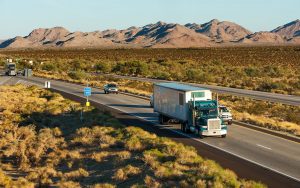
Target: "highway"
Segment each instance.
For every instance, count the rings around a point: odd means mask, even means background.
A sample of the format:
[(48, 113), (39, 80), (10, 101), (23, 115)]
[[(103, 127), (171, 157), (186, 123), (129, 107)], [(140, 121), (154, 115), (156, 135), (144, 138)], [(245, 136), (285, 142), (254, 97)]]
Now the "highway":
[[(289, 95), (279, 94), (274, 93), (257, 91), (242, 89), (233, 88), (218, 86), (202, 84), (189, 83), (183, 82), (186, 84), (188, 84), (212, 90), (214, 92), (222, 94), (230, 94), (236, 96), (247, 97), (252, 98), (257, 100), (261, 100), (281, 103), (296, 106), (300, 106), (300, 96)], [(109, 74), (104, 75), (109, 76), (117, 78), (134, 80), (139, 81), (143, 81), (155, 83), (158, 82), (175, 82), (173, 81), (168, 81), (159, 79), (143, 78), (139, 77), (125, 76)]]
[[(236, 125), (229, 126), (228, 134), (226, 138), (207, 137), (201, 140), (194, 135), (181, 133), (179, 125), (160, 125), (158, 122), (157, 114), (153, 112), (153, 109), (149, 107), (149, 102), (146, 100), (121, 94), (117, 95), (113, 94), (105, 95), (102, 90), (93, 88), (92, 96), (89, 98), (93, 105), (99, 105), (100, 108), (105, 106), (115, 112), (116, 116), (125, 117), (130, 116), (144, 128), (160, 135), (168, 137), (185, 144), (194, 146), (197, 150), (199, 154), (210, 159), (215, 160), (224, 167), (234, 170), (240, 177), (257, 180), (267, 184), (271, 187), (300, 187), (300, 144), (295, 142), (257, 131)], [(51, 87), (70, 96), (75, 96), (82, 99), (84, 86), (58, 81), (51, 80)], [(38, 85), (43, 87), (46, 79), (34, 77), (29, 78), (19, 77), (14, 77), (10, 78), (4, 77), (0, 77), (0, 84), (10, 84), (21, 83), (27, 85)]]

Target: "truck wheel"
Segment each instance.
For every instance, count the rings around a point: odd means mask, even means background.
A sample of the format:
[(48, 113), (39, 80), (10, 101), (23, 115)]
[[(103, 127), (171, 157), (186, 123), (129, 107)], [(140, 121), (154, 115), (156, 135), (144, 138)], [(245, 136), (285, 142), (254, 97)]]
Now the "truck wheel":
[(181, 123), (181, 131), (184, 132), (184, 131), (185, 127), (184, 129), (185, 124), (183, 123)]
[(163, 125), (164, 124), (163, 119), (163, 115), (161, 114), (159, 114), (159, 123)]
[(202, 139), (204, 138), (204, 136), (200, 134), (199, 133), (199, 138)]
[(230, 121), (229, 120), (228, 125), (232, 125), (232, 121)]
[(191, 132), (188, 125), (185, 123), (184, 124), (184, 132), (186, 133), (190, 133)]
[(225, 138), (226, 138), (226, 134), (225, 134), (220, 137)]

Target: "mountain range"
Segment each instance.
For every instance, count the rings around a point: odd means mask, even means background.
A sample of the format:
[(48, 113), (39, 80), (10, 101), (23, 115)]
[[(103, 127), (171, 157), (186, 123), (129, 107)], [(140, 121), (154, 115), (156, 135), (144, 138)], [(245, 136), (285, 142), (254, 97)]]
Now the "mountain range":
[(299, 19), (278, 27), (270, 31), (262, 31), (254, 33), (247, 29), (235, 23), (227, 21), (220, 21), (215, 19), (203, 24), (190, 23), (183, 25), (170, 23), (158, 22), (154, 24), (149, 24), (142, 27), (132, 27), (122, 30), (111, 29), (109, 30), (89, 32), (71, 32), (62, 27), (44, 28), (35, 29), (28, 35), (24, 37), (19, 36), (6, 40), (0, 42), (0, 48), (44, 48), (63, 47), (76, 48), (80, 47), (87, 48), (116, 48), (120, 47), (139, 48), (178, 48), (201, 47), (209, 47), (225, 45), (300, 45), (300, 21)]

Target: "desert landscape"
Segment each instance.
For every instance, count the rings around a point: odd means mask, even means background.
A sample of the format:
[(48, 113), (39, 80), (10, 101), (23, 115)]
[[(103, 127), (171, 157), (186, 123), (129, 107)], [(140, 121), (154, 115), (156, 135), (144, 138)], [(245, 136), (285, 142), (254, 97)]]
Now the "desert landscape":
[(258, 1), (214, 0), (210, 1), (192, 0), (185, 1), (167, 0), (140, 1), (136, 0), (86, 1), (50, 0), (36, 1), (0, 0), (1, 13), (0, 50), (0, 187), (7, 188), (263, 188), (300, 188), (300, 22), (299, 13), (300, 1), (289, 0), (281, 1)]

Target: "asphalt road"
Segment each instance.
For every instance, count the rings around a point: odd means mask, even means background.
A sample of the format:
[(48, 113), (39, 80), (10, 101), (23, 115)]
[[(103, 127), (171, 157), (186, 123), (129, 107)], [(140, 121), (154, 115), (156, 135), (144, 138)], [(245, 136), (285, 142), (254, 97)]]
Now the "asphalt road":
[[(148, 125), (148, 129), (155, 129), (153, 132), (169, 137), (179, 142), (194, 146), (198, 151), (200, 155), (207, 157), (218, 162), (224, 167), (232, 169), (240, 176), (244, 178), (259, 180), (267, 184), (271, 187), (300, 187), (300, 148), (298, 143), (243, 127), (236, 125), (229, 126), (228, 135), (225, 139), (213, 137), (208, 137), (202, 140), (193, 135), (181, 133), (178, 125), (160, 125), (158, 122), (157, 114), (153, 112), (153, 109), (149, 107), (148, 101), (130, 96), (118, 94), (118, 95), (113, 94), (105, 95), (102, 90), (93, 88), (92, 96), (89, 98), (93, 103), (108, 107), (117, 112), (119, 116), (123, 116), (128, 115), (140, 121), (146, 125)], [(55, 89), (78, 98), (83, 97), (83, 90), (84, 86), (58, 81), (51, 80), (51, 86)], [(32, 77), (28, 79), (21, 77), (8, 78), (2, 77), (0, 83), (5, 84), (10, 84), (21, 83), (27, 85), (35, 84), (43, 87), (45, 79)]]
[[(236, 96), (247, 97), (252, 98), (257, 100), (261, 100), (273, 102), (277, 102), (290, 105), (296, 106), (300, 106), (300, 96), (288, 95), (280, 94), (265, 92), (257, 91), (242, 89), (233, 88), (218, 86), (201, 84), (189, 83), (184, 83), (187, 84), (209, 89), (215, 92), (222, 94), (230, 94)], [(131, 79), (129, 80), (145, 81), (154, 83), (161, 82), (172, 82), (174, 81), (169, 81), (157, 79), (145, 78), (127, 76), (115, 75), (110, 74), (107, 76), (111, 76), (116, 78)]]

